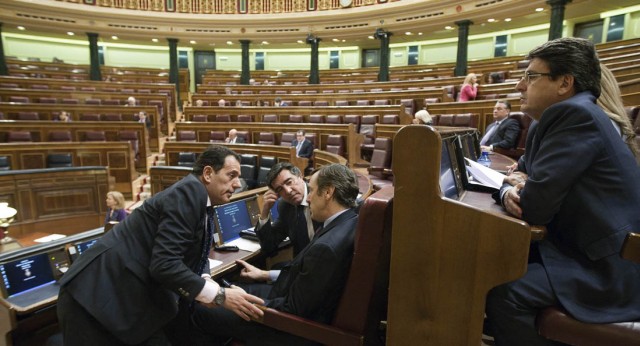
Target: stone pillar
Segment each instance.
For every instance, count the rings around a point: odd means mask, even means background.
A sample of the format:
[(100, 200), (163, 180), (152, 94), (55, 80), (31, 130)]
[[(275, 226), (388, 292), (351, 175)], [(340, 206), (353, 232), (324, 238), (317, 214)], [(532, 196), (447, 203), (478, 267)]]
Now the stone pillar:
[(242, 85), (249, 85), (250, 77), (250, 71), (249, 52), (249, 48), (250, 40), (240, 40), (242, 50), (241, 55), (241, 59), (242, 67), (240, 83)]
[(563, 25), (565, 5), (572, 1), (570, 0), (548, 0), (545, 2), (551, 6), (551, 12), (549, 34), (548, 39), (551, 40), (562, 37)]
[(97, 42), (98, 38), (98, 33), (87, 33), (89, 41), (90, 57), (90, 80), (97, 81), (102, 81), (100, 66), (98, 48)]
[(174, 38), (167, 38), (169, 46), (169, 59), (170, 57), (169, 66), (169, 82), (175, 84), (176, 98), (178, 108), (182, 110), (182, 105), (180, 97), (179, 74), (178, 60), (178, 56), (177, 47), (179, 40)]
[(389, 81), (389, 64), (390, 60), (389, 55), (389, 37), (393, 34), (379, 27), (374, 34), (375, 38), (380, 40), (380, 65), (378, 77), (378, 81)]
[(458, 33), (458, 40), (457, 55), (456, 66), (454, 70), (454, 76), (465, 76), (467, 73), (468, 51), (468, 44), (469, 26), (474, 23), (469, 20), (461, 20), (454, 23), (459, 26)]
[(309, 34), (306, 40), (306, 43), (311, 45), (311, 58), (310, 67), (309, 84), (320, 84), (319, 77), (319, 66), (318, 55), (319, 43), (321, 39)]

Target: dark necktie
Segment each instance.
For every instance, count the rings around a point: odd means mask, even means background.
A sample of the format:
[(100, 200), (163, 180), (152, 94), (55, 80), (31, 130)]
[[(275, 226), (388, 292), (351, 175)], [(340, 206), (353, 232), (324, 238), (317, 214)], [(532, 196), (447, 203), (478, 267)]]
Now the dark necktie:
[(204, 235), (203, 253), (202, 253), (198, 271), (198, 275), (201, 275), (203, 272), (206, 264), (208, 260), (208, 256), (210, 251), (212, 242), (214, 226), (214, 218), (213, 207), (209, 206), (207, 209), (207, 224), (206, 231)]

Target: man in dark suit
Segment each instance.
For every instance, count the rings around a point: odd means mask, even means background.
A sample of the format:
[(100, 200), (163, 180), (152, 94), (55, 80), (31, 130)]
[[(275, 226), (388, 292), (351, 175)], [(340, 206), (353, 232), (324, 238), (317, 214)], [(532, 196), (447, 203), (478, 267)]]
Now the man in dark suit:
[(510, 102), (504, 100), (499, 100), (494, 107), (493, 114), (494, 122), (487, 126), (485, 134), (481, 140), (480, 144), (483, 151), (493, 151), (495, 147), (507, 149), (515, 148), (520, 130), (519, 122), (515, 119), (509, 117), (511, 106)]
[(311, 158), (313, 154), (314, 147), (312, 142), (305, 138), (305, 130), (298, 130), (296, 133), (296, 139), (291, 142), (292, 146), (296, 148), (296, 156), (304, 158)]
[[(285, 266), (272, 285), (264, 284), (254, 284), (246, 286), (247, 292), (253, 292), (259, 296), (264, 297), (266, 306), (324, 323), (331, 321), (345, 285), (352, 258), (357, 215), (354, 209), (356, 198), (358, 194), (358, 185), (356, 175), (344, 165), (333, 164), (323, 167), (311, 177), (307, 199), (310, 206), (313, 220), (323, 222), (323, 227), (318, 230), (310, 244), (297, 255), (289, 265)], [(197, 308), (193, 318), (196, 325), (202, 332), (222, 338), (233, 337), (245, 341), (247, 345), (289, 345), (305, 343), (303, 340), (253, 322), (247, 322), (222, 309), (203, 309)], [(255, 281), (267, 281), (270, 277), (270, 272), (261, 270), (243, 261), (237, 262), (244, 267), (240, 276)], [(214, 328), (221, 325), (226, 328)]]
[(600, 93), (600, 66), (593, 44), (585, 39), (563, 38), (548, 42), (529, 52), (530, 65), (516, 88), (522, 93), (521, 110), (538, 121), (520, 168), (527, 171), (519, 173), (525, 180), (513, 186), (506, 183), (501, 192), (503, 205), (508, 212), (534, 225), (545, 225), (548, 231), (544, 239), (532, 244), (527, 272), (524, 277), (491, 290), (487, 298), (486, 311), (497, 345), (548, 345), (552, 343), (538, 335), (535, 328), (535, 317), (539, 310), (548, 306), (562, 306), (573, 317), (588, 324), (640, 320), (640, 266), (619, 256), (622, 243), (628, 232), (640, 229), (640, 170), (632, 154), (606, 115), (594, 102)]
[(60, 281), (61, 288), (57, 308), (65, 345), (166, 344), (166, 336), (175, 344), (186, 342), (174, 337), (187, 335), (189, 309), (197, 302), (208, 308), (218, 305), (246, 319), (262, 314), (252, 303), (263, 303), (262, 299), (248, 294), (238, 288), (224, 290), (209, 276), (208, 255), (213, 237), (208, 225), (208, 207), (228, 202), (235, 188), (239, 186), (240, 167), (238, 154), (222, 146), (212, 146), (202, 153), (193, 168), (193, 172), (167, 189), (147, 200), (122, 222), (117, 225), (86, 252), (82, 254)]
[(228, 136), (225, 140), (226, 143), (233, 144), (245, 143), (245, 141), (243, 137), (241, 137), (237, 136), (237, 130), (235, 129), (231, 129)]
[[(295, 256), (303, 250), (309, 243), (314, 234), (315, 227), (311, 218), (308, 204), (306, 200), (307, 194), (307, 187), (298, 168), (289, 162), (280, 162), (272, 167), (267, 175), (266, 180), (269, 190), (263, 194), (263, 204), (260, 217), (256, 227), (256, 232), (260, 242), (262, 251), (271, 254), (278, 250), (278, 245), (288, 236), (293, 247), (293, 255)], [(270, 221), (270, 210), (279, 198), (278, 218)]]

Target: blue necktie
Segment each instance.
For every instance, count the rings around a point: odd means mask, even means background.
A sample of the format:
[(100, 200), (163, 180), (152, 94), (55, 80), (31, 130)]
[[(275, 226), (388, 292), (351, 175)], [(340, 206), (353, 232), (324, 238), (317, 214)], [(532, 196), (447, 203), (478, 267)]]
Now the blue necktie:
[(208, 260), (208, 256), (211, 248), (213, 235), (214, 225), (214, 218), (213, 207), (209, 206), (207, 209), (207, 227), (206, 232), (204, 236), (203, 253), (202, 252), (198, 273), (200, 276), (203, 272), (206, 264)]

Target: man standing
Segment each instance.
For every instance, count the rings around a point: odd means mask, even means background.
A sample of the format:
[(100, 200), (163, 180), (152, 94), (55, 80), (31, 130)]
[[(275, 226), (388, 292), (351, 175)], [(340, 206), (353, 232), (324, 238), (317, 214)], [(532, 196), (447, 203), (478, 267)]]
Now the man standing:
[[(355, 230), (358, 218), (354, 208), (358, 190), (357, 178), (354, 173), (345, 166), (336, 164), (323, 167), (311, 177), (307, 199), (311, 209), (311, 216), (315, 221), (322, 222), (323, 226), (315, 235), (311, 243), (284, 268), (272, 285), (266, 284), (247, 285), (247, 290), (265, 298), (266, 306), (324, 323), (331, 321), (345, 286), (353, 254)], [(211, 309), (197, 308), (194, 314), (194, 323), (203, 333), (224, 338), (232, 337), (242, 339), (248, 345), (281, 345), (300, 344), (300, 339), (253, 322), (247, 322), (237, 316), (222, 309)], [(257, 268), (243, 261), (237, 261), (242, 267), (241, 277), (263, 283), (269, 279), (269, 272)], [(214, 327), (224, 325), (224, 329)]]
[(296, 147), (296, 156), (304, 158), (311, 158), (313, 154), (314, 147), (311, 141), (307, 140), (305, 136), (305, 130), (298, 130), (296, 133), (296, 139), (292, 141), (292, 146)]
[(545, 225), (548, 231), (544, 239), (532, 245), (527, 272), (524, 277), (491, 290), (487, 298), (486, 311), (497, 345), (547, 345), (552, 343), (538, 335), (535, 328), (535, 317), (540, 309), (550, 306), (562, 306), (574, 318), (587, 323), (606, 323), (640, 320), (640, 266), (619, 256), (622, 243), (628, 232), (640, 229), (640, 170), (633, 156), (607, 116), (595, 102), (600, 93), (600, 66), (593, 44), (586, 40), (575, 38), (562, 38), (547, 42), (529, 53), (530, 64), (516, 89), (522, 93), (521, 110), (539, 122), (521, 166), (524, 181), (514, 186), (506, 184), (501, 191), (502, 201), (508, 212), (534, 225)]
[(515, 148), (518, 135), (520, 131), (520, 126), (517, 120), (509, 117), (511, 106), (510, 102), (499, 100), (494, 107), (493, 114), (494, 122), (488, 126), (487, 126), (485, 134), (481, 140), (480, 144), (483, 151), (493, 151), (495, 147), (506, 149)]
[(187, 326), (190, 307), (196, 302), (208, 307), (221, 306), (247, 320), (262, 314), (252, 303), (263, 303), (262, 299), (248, 294), (238, 288), (224, 289), (211, 279), (209, 273), (208, 256), (212, 240), (213, 225), (211, 206), (228, 202), (234, 190), (239, 186), (240, 167), (238, 155), (226, 147), (212, 146), (201, 154), (193, 169), (193, 173), (149, 199), (103, 237), (74, 263), (60, 281), (61, 288), (58, 300), (58, 314), (65, 345), (113, 345), (163, 343), (166, 334), (174, 343), (186, 342), (173, 337), (187, 333), (181, 327)]
[(244, 138), (240, 137), (237, 136), (237, 131), (236, 129), (232, 129), (229, 131), (229, 135), (225, 140), (226, 143), (233, 144), (245, 143)]
[[(275, 252), (282, 241), (288, 236), (293, 247), (293, 255), (295, 256), (303, 250), (309, 243), (314, 234), (315, 228), (312, 221), (307, 200), (308, 190), (299, 168), (288, 162), (280, 162), (272, 167), (266, 177), (267, 185), (269, 189), (263, 196), (263, 205), (259, 221), (256, 226), (256, 231), (262, 250), (269, 254)], [(270, 221), (270, 210), (280, 197), (278, 205), (278, 219)]]

